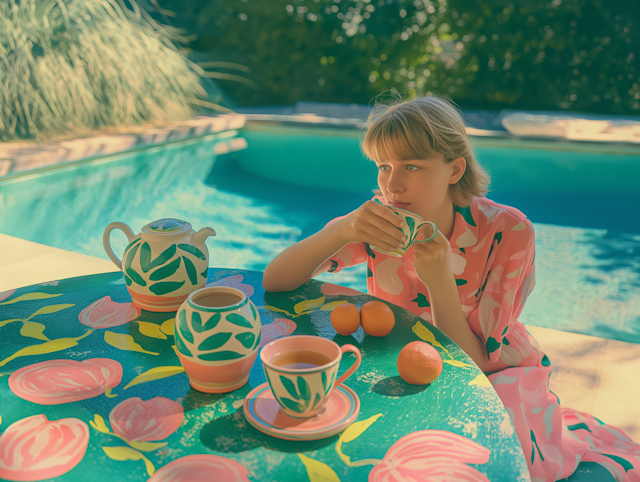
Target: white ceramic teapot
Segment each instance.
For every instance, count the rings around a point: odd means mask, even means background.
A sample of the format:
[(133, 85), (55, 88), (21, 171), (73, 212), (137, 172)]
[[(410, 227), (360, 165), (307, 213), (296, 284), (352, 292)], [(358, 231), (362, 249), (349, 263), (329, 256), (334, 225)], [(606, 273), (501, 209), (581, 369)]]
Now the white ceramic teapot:
[[(187, 298), (190, 293), (204, 286), (207, 282), (208, 266), (208, 252), (205, 242), (207, 237), (217, 235), (212, 228), (206, 227), (196, 232), (192, 228), (191, 224), (181, 220), (168, 218), (155, 221), (143, 227), (141, 233), (135, 236), (127, 224), (119, 222), (110, 223), (104, 231), (103, 242), (106, 253), (119, 269), (123, 271), (127, 288), (132, 297), (133, 304), (141, 309), (154, 312), (176, 311)], [(130, 243), (126, 248), (121, 261), (114, 253), (110, 244), (110, 232), (115, 229), (122, 229)]]

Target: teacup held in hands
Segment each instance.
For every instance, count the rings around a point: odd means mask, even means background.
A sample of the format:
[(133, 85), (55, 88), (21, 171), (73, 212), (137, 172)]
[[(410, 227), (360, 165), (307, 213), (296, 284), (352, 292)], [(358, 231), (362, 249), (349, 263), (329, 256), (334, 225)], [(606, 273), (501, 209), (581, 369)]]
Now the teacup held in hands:
[[(399, 216), (404, 222), (404, 226), (398, 229), (404, 233), (406, 239), (402, 248), (398, 247), (391, 251), (384, 250), (371, 245), (371, 249), (380, 253), (401, 258), (411, 246), (420, 242), (428, 242), (434, 240), (437, 234), (437, 226), (432, 221), (426, 221), (420, 216), (409, 211), (403, 209), (390, 206), (386, 206)], [(420, 231), (424, 226), (428, 234), (427, 238), (423, 239), (417, 239)]]

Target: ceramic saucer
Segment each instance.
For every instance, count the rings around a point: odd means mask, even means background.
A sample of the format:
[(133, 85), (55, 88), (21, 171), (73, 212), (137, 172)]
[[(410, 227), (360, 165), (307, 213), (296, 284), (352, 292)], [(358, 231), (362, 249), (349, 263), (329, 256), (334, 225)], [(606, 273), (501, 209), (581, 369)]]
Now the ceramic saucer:
[(323, 439), (332, 436), (341, 432), (358, 418), (360, 407), (360, 402), (356, 393), (348, 387), (340, 385), (335, 388), (323, 409), (316, 416), (306, 419), (299, 419), (288, 416), (280, 411), (280, 406), (274, 396), (267, 381), (251, 391), (244, 400), (244, 413), (247, 420), (254, 428), (266, 434), (280, 439), (298, 441)]

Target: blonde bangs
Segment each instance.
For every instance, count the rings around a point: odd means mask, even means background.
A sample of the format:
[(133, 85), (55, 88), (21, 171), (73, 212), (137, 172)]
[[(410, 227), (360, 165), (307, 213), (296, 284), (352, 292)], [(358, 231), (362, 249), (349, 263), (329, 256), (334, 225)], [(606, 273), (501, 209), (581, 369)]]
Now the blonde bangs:
[(432, 144), (432, 140), (426, 135), (420, 124), (416, 125), (391, 108), (375, 121), (366, 132), (362, 144), (362, 150), (374, 162), (386, 162), (392, 160), (415, 160), (429, 158), (436, 152)]

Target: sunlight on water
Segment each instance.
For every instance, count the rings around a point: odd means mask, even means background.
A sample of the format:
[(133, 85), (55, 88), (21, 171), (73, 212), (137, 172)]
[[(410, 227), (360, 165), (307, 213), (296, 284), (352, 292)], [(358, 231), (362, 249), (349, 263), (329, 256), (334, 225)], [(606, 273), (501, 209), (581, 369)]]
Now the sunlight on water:
[[(248, 173), (241, 168), (234, 152), (216, 156), (214, 149), (218, 141), (204, 141), (188, 145), (179, 145), (156, 151), (123, 156), (110, 162), (47, 171), (22, 181), (0, 181), (0, 232), (56, 247), (108, 259), (102, 245), (103, 231), (111, 221), (125, 222), (137, 235), (144, 225), (161, 218), (173, 217), (189, 221), (195, 230), (208, 226), (216, 230), (218, 236), (207, 238), (211, 267), (263, 270), (271, 259), (288, 246), (318, 231), (331, 219), (349, 213), (371, 197), (370, 190), (353, 193), (323, 190), (281, 183)], [(497, 202), (514, 205), (530, 216), (536, 229), (536, 250), (537, 283), (519, 320), (527, 324), (640, 343), (640, 302), (636, 294), (640, 288), (640, 235), (626, 233), (627, 224), (621, 223), (618, 230), (557, 225), (558, 208), (551, 202), (546, 206), (537, 200), (529, 206), (522, 200), (500, 192), (499, 185), (494, 192)], [(361, 265), (338, 273), (324, 273), (319, 279), (366, 291), (366, 265)], [(113, 251), (120, 257), (128, 242), (124, 234), (116, 230), (111, 234)], [(259, 153), (260, 145), (249, 143), (249, 149)]]

